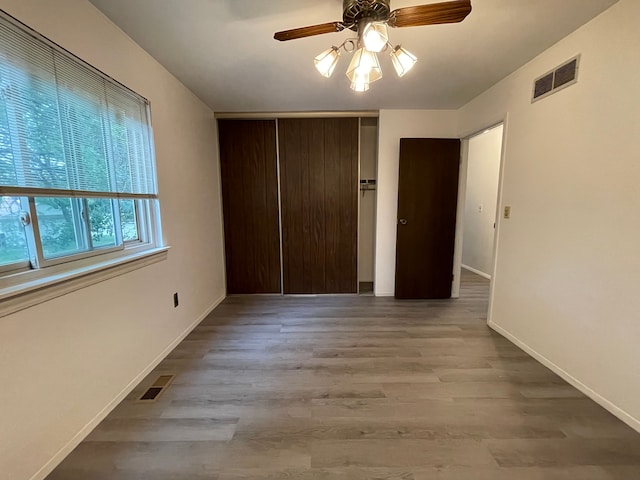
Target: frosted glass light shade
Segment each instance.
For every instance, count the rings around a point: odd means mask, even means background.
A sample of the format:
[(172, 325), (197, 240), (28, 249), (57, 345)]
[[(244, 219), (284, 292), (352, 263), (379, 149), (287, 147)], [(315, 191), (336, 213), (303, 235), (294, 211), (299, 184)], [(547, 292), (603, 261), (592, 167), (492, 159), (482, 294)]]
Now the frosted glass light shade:
[(331, 77), (337, 65), (339, 59), (340, 53), (338, 47), (332, 47), (319, 55), (315, 57), (314, 62), (316, 68), (320, 74), (327, 78)]
[(355, 83), (362, 84), (366, 78), (366, 83), (372, 83), (382, 78), (382, 71), (376, 54), (365, 49), (365, 48), (361, 48), (355, 52), (346, 74), (353, 84)]
[(364, 92), (368, 91), (370, 87), (370, 83), (360, 82), (352, 82), (351, 85), (351, 89), (355, 91), (356, 92)]
[(356, 71), (354, 74), (353, 79), (351, 83), (351, 89), (357, 92), (365, 92), (369, 90), (370, 86), (370, 76), (369, 72), (361, 71)]
[(394, 48), (391, 54), (392, 61), (395, 69), (399, 77), (403, 77), (408, 71), (412, 69), (417, 61), (417, 57), (416, 57), (405, 49), (400, 46)]
[(377, 22), (373, 22), (367, 24), (364, 28), (362, 34), (362, 40), (365, 48), (370, 52), (379, 53), (384, 49), (388, 42), (388, 32), (386, 23)]

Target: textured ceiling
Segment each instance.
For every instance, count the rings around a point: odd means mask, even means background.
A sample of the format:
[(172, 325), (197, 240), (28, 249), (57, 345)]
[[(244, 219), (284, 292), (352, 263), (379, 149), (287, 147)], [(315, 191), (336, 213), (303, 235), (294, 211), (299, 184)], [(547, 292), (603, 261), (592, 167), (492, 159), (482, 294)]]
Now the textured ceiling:
[[(326, 79), (320, 76), (313, 66), (313, 58), (331, 45), (338, 45), (354, 34), (349, 31), (280, 43), (272, 39), (275, 31), (340, 20), (343, 0), (89, 0), (217, 112), (302, 111), (338, 110), (371, 110), (395, 108), (453, 109), (458, 108), (612, 5), (618, 0), (472, 0), (473, 11), (463, 23), (389, 30), (392, 44), (401, 44), (420, 58), (416, 67), (402, 79), (397, 78), (388, 55), (382, 54), (381, 63), (385, 76), (362, 95), (352, 92), (345, 74), (351, 56), (344, 53), (332, 78)], [(391, 0), (392, 8), (435, 2), (429, 0)]]

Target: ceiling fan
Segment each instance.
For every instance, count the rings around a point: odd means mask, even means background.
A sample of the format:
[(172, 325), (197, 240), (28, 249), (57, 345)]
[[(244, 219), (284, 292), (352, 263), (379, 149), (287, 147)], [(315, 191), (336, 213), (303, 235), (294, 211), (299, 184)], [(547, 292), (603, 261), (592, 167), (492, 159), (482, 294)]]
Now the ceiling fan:
[(459, 0), (401, 8), (391, 11), (390, 0), (344, 0), (343, 17), (342, 22), (332, 22), (278, 32), (274, 36), (275, 40), (286, 41), (341, 31), (349, 29), (359, 33), (357, 38), (347, 40), (337, 47), (332, 47), (315, 58), (315, 66), (323, 76), (330, 77), (335, 69), (342, 48), (349, 53), (355, 53), (347, 72), (353, 90), (360, 92), (367, 91), (371, 83), (382, 78), (382, 71), (376, 54), (391, 48), (391, 55), (394, 66), (399, 76), (404, 76), (415, 64), (417, 58), (399, 45), (394, 48), (389, 42), (387, 27), (399, 28), (462, 22), (472, 10), (471, 0)]

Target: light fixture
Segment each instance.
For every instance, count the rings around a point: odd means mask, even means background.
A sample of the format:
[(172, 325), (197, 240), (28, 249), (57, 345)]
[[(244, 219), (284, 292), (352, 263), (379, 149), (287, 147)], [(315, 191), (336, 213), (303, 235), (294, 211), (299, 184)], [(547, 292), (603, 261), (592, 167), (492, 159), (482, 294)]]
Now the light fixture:
[[(366, 48), (361, 48), (356, 51), (348, 68), (346, 74), (352, 83), (352, 89), (355, 83), (356, 84), (360, 85), (365, 83), (368, 84), (372, 83), (382, 78), (382, 71), (376, 54), (365, 49)], [(368, 89), (358, 91), (367, 91)]]
[(378, 53), (385, 49), (389, 40), (387, 27), (386, 23), (380, 22), (371, 22), (365, 24), (362, 33), (362, 41), (365, 48), (371, 52)]
[(371, 68), (356, 68), (352, 73), (350, 77), (351, 83), (351, 89), (357, 92), (365, 92), (369, 90), (371, 81)]
[(362, 78), (351, 83), (351, 89), (355, 91), (360, 93), (368, 91), (370, 87), (370, 83), (364, 78)]
[(399, 77), (403, 77), (408, 71), (412, 69), (417, 61), (416, 57), (405, 49), (399, 45), (394, 48), (391, 54), (392, 61), (397, 73)]
[[(332, 34), (349, 30), (357, 33), (357, 37), (349, 39), (339, 46), (324, 52), (316, 58), (316, 66), (323, 76), (330, 77), (335, 69), (340, 49), (350, 54), (357, 53), (362, 58), (362, 48), (373, 55), (389, 51), (396, 71), (401, 78), (414, 67), (417, 60), (415, 56), (399, 46), (395, 47), (389, 42), (389, 28), (401, 28), (433, 25), (454, 24), (464, 21), (472, 11), (472, 0), (431, 0), (425, 4), (391, 9), (392, 0), (342, 0), (342, 20), (279, 31), (274, 34), (275, 39), (282, 42), (328, 34)], [(348, 74), (353, 89), (357, 91), (366, 91), (371, 83), (382, 77), (382, 72), (376, 58), (370, 70), (359, 75), (355, 81), (355, 68), (350, 68)], [(365, 73), (370, 74), (367, 79)]]
[(338, 47), (334, 46), (315, 57), (314, 62), (316, 68), (320, 73), (322, 75), (327, 78), (331, 77), (337, 65), (340, 56), (340, 52)]
[(338, 63), (341, 49), (348, 53), (353, 53), (353, 57), (347, 70), (346, 74), (351, 83), (351, 89), (357, 92), (365, 92), (369, 90), (371, 84), (382, 78), (383, 74), (378, 58), (377, 53), (389, 50), (396, 71), (399, 77), (403, 77), (408, 71), (412, 69), (417, 61), (416, 57), (400, 45), (393, 47), (388, 40), (387, 25), (382, 22), (363, 22), (359, 32), (359, 38), (349, 38), (339, 46), (334, 46), (318, 55), (314, 61), (317, 70), (325, 77), (331, 77)]

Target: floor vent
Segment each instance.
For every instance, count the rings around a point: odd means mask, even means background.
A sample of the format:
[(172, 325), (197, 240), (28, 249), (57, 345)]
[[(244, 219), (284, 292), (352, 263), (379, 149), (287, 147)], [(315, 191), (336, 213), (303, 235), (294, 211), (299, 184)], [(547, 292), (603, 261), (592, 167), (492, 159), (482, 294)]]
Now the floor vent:
[(156, 380), (143, 394), (139, 399), (139, 401), (146, 402), (151, 402), (155, 401), (164, 390), (168, 387), (175, 377), (175, 375), (160, 375)]
[(578, 74), (580, 56), (578, 55), (552, 70), (537, 78), (534, 82), (532, 98), (532, 103), (542, 99), (567, 87), (576, 83)]

